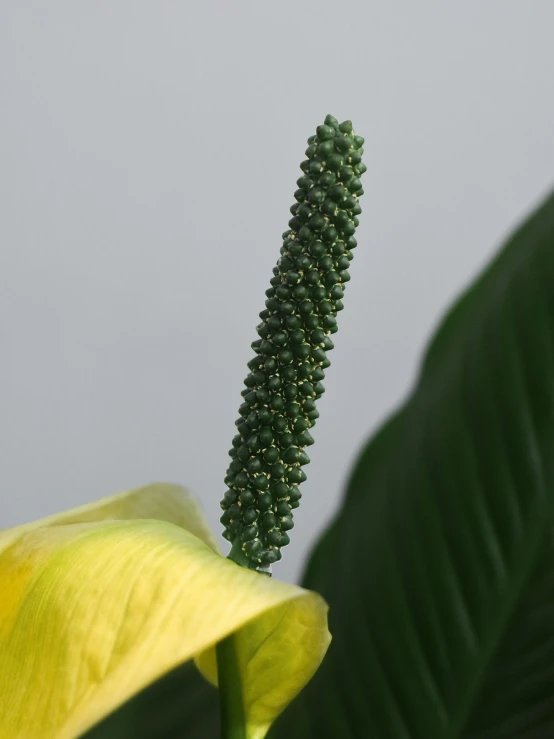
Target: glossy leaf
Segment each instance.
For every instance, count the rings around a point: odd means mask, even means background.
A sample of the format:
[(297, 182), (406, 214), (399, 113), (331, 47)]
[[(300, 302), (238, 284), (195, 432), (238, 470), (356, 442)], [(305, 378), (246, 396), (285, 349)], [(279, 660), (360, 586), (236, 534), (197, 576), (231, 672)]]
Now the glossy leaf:
[(270, 739), (521, 739), (543, 739), (554, 736), (554, 563), (552, 518), (554, 506), (554, 199), (552, 195), (513, 237), (481, 277), (450, 312), (431, 343), (414, 390), (405, 405), (365, 449), (354, 470), (342, 510), (313, 553), (303, 584), (320, 591), (330, 604), (331, 649), (317, 675), (271, 730)]

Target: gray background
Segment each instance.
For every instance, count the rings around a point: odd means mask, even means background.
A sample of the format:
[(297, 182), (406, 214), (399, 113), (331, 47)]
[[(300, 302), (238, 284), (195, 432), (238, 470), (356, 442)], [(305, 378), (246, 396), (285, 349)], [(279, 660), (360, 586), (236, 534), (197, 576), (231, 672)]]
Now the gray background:
[(352, 2), (163, 0), (1, 1), (0, 6), (0, 352), (0, 525), (8, 526), (154, 480), (180, 481), (196, 491), (214, 528), (219, 529), (219, 500), (251, 342), (287, 221), (306, 140), (328, 112), (351, 120), (365, 138), (367, 171), (359, 242), (328, 376), (297, 525), (277, 575), (294, 580), (311, 543), (337, 508), (347, 472), (362, 442), (409, 390), (425, 340), (445, 308), (488, 259), (507, 232), (550, 187), (554, 170), (553, 0), (357, 1)]

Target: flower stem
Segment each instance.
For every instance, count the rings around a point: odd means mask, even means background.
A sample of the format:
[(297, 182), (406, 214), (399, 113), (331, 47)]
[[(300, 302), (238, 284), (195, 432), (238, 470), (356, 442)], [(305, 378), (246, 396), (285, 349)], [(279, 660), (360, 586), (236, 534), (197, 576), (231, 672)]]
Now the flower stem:
[(242, 543), (240, 539), (236, 539), (233, 544), (231, 549), (227, 556), (227, 558), (233, 561), (240, 566), (248, 568), (249, 566), (249, 561), (242, 549)]
[(221, 732), (221, 739), (247, 739), (241, 679), (237, 654), (235, 646), (235, 637), (231, 634), (216, 645), (220, 702)]

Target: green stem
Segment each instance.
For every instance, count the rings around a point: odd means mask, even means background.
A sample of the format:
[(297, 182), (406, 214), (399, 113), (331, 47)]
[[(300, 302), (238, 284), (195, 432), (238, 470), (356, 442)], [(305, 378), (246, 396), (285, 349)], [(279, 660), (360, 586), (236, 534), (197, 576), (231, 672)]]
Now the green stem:
[(221, 727), (221, 739), (247, 739), (246, 730), (241, 678), (240, 673), (234, 635), (231, 634), (216, 645), (220, 705)]
[(236, 539), (233, 543), (231, 549), (226, 557), (239, 565), (248, 568), (249, 566), (249, 561), (244, 552), (242, 548), (242, 543), (240, 539)]

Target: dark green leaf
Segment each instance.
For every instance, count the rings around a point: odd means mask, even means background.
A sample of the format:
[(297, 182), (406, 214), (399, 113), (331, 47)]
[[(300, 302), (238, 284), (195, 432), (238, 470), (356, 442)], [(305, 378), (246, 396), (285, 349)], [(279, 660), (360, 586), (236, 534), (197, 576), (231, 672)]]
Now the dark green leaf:
[(319, 590), (330, 602), (330, 626), (334, 640), (319, 673), (271, 730), (270, 739), (366, 739), (545, 739), (554, 736), (554, 563), (552, 517), (554, 505), (554, 199), (553, 195), (511, 239), (497, 258), (449, 314), (429, 347), (417, 385), (403, 408), (366, 448), (356, 465), (341, 512), (314, 552), (303, 585)]
[(218, 739), (220, 735), (219, 728), (219, 704), (217, 690), (202, 677), (191, 661), (174, 670), (144, 690), (84, 735), (81, 739)]

